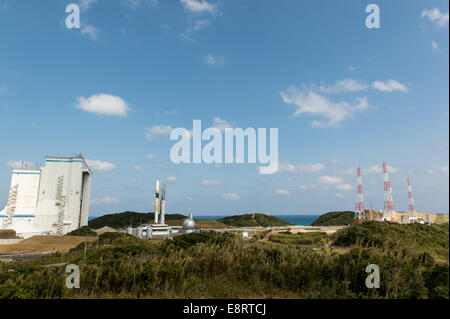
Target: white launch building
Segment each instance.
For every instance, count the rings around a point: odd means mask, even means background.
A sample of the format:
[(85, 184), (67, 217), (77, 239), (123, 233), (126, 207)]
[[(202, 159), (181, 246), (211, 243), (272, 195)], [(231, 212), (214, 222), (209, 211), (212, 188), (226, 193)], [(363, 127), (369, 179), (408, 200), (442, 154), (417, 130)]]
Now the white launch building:
[(14, 229), (19, 236), (26, 238), (34, 235), (47, 234), (62, 235), (81, 227), (87, 225), (89, 212), (90, 188), (92, 174), (83, 157), (81, 155), (74, 157), (47, 157), (45, 166), (38, 169), (13, 169), (7, 205), (0, 213), (0, 229)]

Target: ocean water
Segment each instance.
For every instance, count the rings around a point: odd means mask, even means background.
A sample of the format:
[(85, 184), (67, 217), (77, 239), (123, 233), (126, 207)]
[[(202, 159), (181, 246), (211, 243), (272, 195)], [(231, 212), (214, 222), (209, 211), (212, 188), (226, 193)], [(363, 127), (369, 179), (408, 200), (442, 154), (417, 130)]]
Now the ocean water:
[[(315, 220), (321, 215), (272, 215), (286, 221), (290, 222), (295, 225), (304, 226), (310, 226), (314, 220)], [(232, 215), (199, 215), (195, 216), (194, 214), (194, 219), (211, 219), (216, 220), (225, 217), (230, 216)], [(90, 216), (88, 219), (89, 221), (98, 217), (99, 216)]]
[[(295, 225), (304, 226), (309, 226), (321, 215), (272, 215), (274, 216), (291, 223)], [(195, 216), (194, 214), (194, 219), (211, 219), (216, 220), (225, 217), (230, 216), (232, 215), (201, 215)]]

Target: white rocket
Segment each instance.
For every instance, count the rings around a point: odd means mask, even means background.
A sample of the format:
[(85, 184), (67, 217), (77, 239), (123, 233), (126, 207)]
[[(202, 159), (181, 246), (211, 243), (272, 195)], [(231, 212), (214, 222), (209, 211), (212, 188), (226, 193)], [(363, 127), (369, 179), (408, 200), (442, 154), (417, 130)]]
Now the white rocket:
[(159, 206), (159, 180), (157, 180), (156, 183), (155, 200), (154, 220), (154, 223), (157, 224), (158, 224)]

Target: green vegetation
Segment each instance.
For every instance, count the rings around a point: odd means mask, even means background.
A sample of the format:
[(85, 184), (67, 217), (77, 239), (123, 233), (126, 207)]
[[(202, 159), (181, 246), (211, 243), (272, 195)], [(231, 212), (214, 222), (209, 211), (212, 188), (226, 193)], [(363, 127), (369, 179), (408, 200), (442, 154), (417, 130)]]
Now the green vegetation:
[(317, 245), (322, 246), (326, 245), (329, 241), (329, 237), (326, 233), (322, 232), (318, 232), (300, 233), (293, 234), (289, 232), (281, 232), (270, 236), (269, 240), (273, 242), (290, 245)]
[(287, 222), (279, 218), (273, 216), (261, 214), (254, 214), (254, 218), (252, 214), (246, 214), (242, 215), (238, 215), (226, 217), (219, 219), (218, 221), (228, 226), (237, 227), (255, 227), (260, 226), (264, 227), (283, 226), (292, 225), (292, 223)]
[[(85, 257), (84, 242), (66, 254), (56, 254), (33, 260), (18, 261), (13, 263), (0, 263), (0, 298), (259, 298), (449, 298), (448, 236), (449, 226), (403, 225), (368, 222), (361, 225), (352, 226), (331, 236), (340, 245), (353, 246), (340, 255), (331, 248), (314, 249), (287, 243), (282, 244), (265, 241), (242, 240), (240, 236), (227, 233), (198, 233), (186, 234), (166, 241), (149, 241), (121, 233), (107, 233), (100, 236), (98, 242), (88, 243)], [(65, 282), (67, 274), (61, 263), (78, 264), (82, 275), (79, 289), (66, 289)], [(365, 283), (367, 275), (365, 269), (368, 264), (378, 264), (381, 275), (381, 287), (377, 289), (367, 289)], [(447, 249), (447, 260), (437, 263), (433, 256), (443, 254), (442, 248)], [(324, 234), (285, 234), (279, 235), (291, 237), (313, 236), (324, 237)]]
[(408, 224), (404, 225), (396, 223), (370, 221), (364, 223), (343, 229), (334, 234), (332, 238), (335, 238), (334, 245), (339, 246), (352, 246), (354, 245), (366, 247), (372, 247), (387, 251), (394, 249), (413, 249), (419, 253), (425, 253), (429, 254), (439, 261), (448, 263), (449, 257), (449, 224), (438, 225)]
[(72, 232), (66, 234), (65, 236), (81, 236), (96, 237), (97, 235), (98, 234), (94, 231), (88, 226), (84, 226), (80, 228), (72, 231)]
[[(152, 223), (154, 219), (154, 213), (141, 213), (128, 211), (126, 212), (111, 214), (107, 214), (89, 221), (88, 225), (93, 229), (98, 229), (102, 227), (107, 226), (114, 228), (125, 228), (129, 226), (136, 227), (144, 223)], [(186, 218), (186, 216), (179, 214), (166, 214), (166, 220), (181, 220)]]
[(350, 211), (340, 211), (336, 212), (329, 212), (322, 215), (314, 221), (311, 225), (314, 226), (335, 226), (350, 225), (353, 223), (353, 219), (354, 213)]

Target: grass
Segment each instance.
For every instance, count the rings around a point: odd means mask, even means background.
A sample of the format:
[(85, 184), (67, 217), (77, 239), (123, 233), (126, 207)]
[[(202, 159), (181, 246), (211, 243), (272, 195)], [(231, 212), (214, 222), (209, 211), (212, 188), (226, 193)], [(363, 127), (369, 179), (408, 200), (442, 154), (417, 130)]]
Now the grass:
[(293, 234), (289, 232), (281, 232), (270, 236), (269, 240), (273, 242), (289, 245), (316, 245), (323, 246), (329, 242), (329, 237), (326, 233), (322, 232), (315, 232), (299, 233)]
[[(449, 280), (448, 263), (437, 263), (432, 255), (442, 255), (440, 244), (448, 248), (448, 228), (414, 229), (419, 233), (416, 247), (410, 244), (412, 228), (403, 229), (394, 227), (388, 223), (379, 223), (379, 227), (368, 223), (350, 227), (351, 231), (338, 233), (333, 239), (352, 247), (345, 251), (337, 253), (332, 249), (314, 249), (286, 242), (282, 244), (269, 241), (244, 241), (239, 235), (210, 233), (195, 233), (182, 235), (170, 240), (155, 242), (141, 239), (121, 233), (107, 233), (100, 236), (98, 243), (90, 243), (85, 257), (83, 243), (66, 254), (57, 254), (30, 261), (0, 264), (0, 298), (252, 298), (448, 298)], [(71, 263), (80, 266), (81, 284), (80, 289), (66, 289), (65, 284), (65, 267), (41, 267), (62, 263)], [(366, 289), (366, 266), (373, 263), (379, 266), (381, 274), (381, 287), (377, 289)], [(279, 238), (292, 238), (308, 236), (308, 240), (315, 240), (314, 236), (326, 236), (322, 234), (285, 234)], [(378, 231), (387, 239), (385, 244), (378, 241)], [(394, 239), (399, 244), (391, 244)], [(446, 242), (441, 242), (446, 235)], [(429, 241), (438, 240), (434, 244)]]
[(238, 215), (225, 217), (218, 220), (220, 222), (228, 226), (237, 227), (264, 227), (285, 226), (292, 225), (292, 223), (288, 222), (276, 217), (268, 215), (262, 214), (245, 214), (243, 215)]

